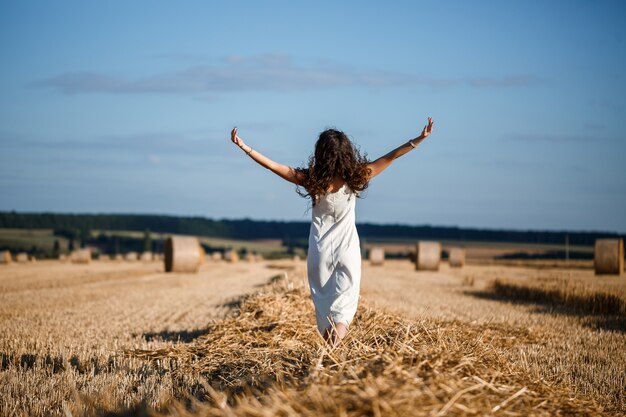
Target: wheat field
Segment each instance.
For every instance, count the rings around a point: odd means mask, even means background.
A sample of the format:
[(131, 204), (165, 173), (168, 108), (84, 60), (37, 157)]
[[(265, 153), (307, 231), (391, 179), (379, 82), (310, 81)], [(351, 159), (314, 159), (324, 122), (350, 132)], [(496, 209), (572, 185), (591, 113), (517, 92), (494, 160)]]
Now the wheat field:
[(0, 415), (14, 416), (161, 415), (167, 416), (378, 415), (404, 416), (489, 415), (626, 415), (626, 374), (625, 277), (594, 277), (592, 271), (578, 268), (535, 268), (474, 265), (452, 270), (445, 265), (437, 272), (416, 272), (408, 261), (387, 261), (382, 268), (363, 264), (362, 297), (357, 315), (344, 344), (330, 351), (316, 332), (311, 303), (308, 296), (304, 262), (282, 261), (251, 263), (207, 262), (197, 274), (165, 274), (160, 263), (93, 262), (89, 265), (74, 265), (44, 260), (35, 264), (0, 266)]

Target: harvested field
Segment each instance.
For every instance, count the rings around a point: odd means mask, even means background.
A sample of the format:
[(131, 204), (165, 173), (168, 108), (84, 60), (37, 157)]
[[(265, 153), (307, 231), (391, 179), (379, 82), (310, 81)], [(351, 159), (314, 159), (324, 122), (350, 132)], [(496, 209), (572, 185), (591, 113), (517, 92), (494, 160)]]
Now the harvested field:
[[(605, 404), (611, 404), (614, 410), (626, 411), (626, 315), (616, 311), (614, 307), (598, 307), (609, 293), (611, 301), (623, 306), (626, 299), (626, 276), (595, 277), (592, 269), (552, 269), (538, 270), (533, 268), (466, 265), (463, 269), (450, 268), (444, 264), (439, 273), (414, 272), (412, 280), (406, 279), (413, 266), (400, 262), (393, 262), (386, 266), (383, 278), (370, 269), (364, 269), (362, 292), (364, 298), (372, 299), (376, 305), (415, 318), (430, 318), (442, 321), (458, 321), (473, 325), (494, 325), (512, 329), (521, 328), (533, 333), (542, 342), (518, 345), (513, 361), (525, 363), (528, 372), (551, 381), (558, 381), (570, 387), (573, 395), (589, 395)], [(559, 288), (557, 297), (546, 296), (529, 299), (525, 294), (539, 288), (546, 292)], [(518, 289), (505, 294), (499, 287), (506, 283)]]
[[(589, 270), (537, 270), (484, 266), (450, 269), (443, 263), (440, 272), (417, 272), (409, 261), (387, 261), (384, 267), (370, 267), (364, 262), (361, 305), (344, 345), (330, 352), (317, 335), (304, 272), (305, 264), (290, 261), (242, 263), (211, 262), (203, 265), (198, 274), (165, 274), (160, 263), (100, 263), (74, 265), (51, 261), (0, 267), (0, 415), (73, 415), (122, 414), (247, 416), (274, 415), (540, 415), (620, 415), (625, 413), (626, 335), (621, 315), (609, 310), (585, 315), (569, 305), (558, 306), (559, 299), (517, 300), (515, 294), (499, 294), (494, 282), (537, 287), (557, 285), (565, 277), (575, 282), (568, 291), (607, 291), (624, 300), (625, 284), (616, 277), (599, 282)], [(278, 279), (285, 270), (290, 279)], [(610, 327), (601, 324), (616, 319)]]

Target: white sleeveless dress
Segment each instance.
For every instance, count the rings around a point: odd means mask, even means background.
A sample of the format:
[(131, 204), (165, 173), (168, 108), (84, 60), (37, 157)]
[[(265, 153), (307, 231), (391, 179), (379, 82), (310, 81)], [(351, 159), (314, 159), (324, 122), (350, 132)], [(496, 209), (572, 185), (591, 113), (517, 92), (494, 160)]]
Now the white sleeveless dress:
[(324, 194), (313, 208), (307, 262), (308, 280), (315, 308), (318, 331), (322, 334), (332, 323), (342, 323), (349, 325), (355, 315), (358, 303), (361, 274), (361, 258), (360, 243), (355, 222), (355, 206), (356, 196), (345, 183), (337, 192)]

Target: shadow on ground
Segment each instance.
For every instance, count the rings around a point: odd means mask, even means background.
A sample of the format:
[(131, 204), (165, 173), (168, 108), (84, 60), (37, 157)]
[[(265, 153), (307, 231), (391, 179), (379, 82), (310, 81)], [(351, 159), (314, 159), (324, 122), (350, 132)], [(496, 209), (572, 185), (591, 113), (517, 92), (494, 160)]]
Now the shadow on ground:
[(498, 293), (488, 290), (464, 291), (465, 295), (485, 300), (511, 303), (511, 304), (537, 307), (531, 311), (536, 313), (545, 314), (565, 315), (579, 318), (582, 325), (595, 329), (602, 330), (626, 333), (626, 317), (621, 314), (601, 312), (602, 310), (595, 309), (589, 304), (581, 303), (579, 299), (574, 302), (563, 302), (557, 297), (553, 297), (552, 292), (544, 292), (540, 289), (534, 289), (530, 292), (525, 288), (519, 291), (510, 290)]
[(173, 331), (165, 330), (158, 332), (147, 332), (142, 334), (142, 336), (147, 342), (154, 341), (160, 341), (179, 342), (188, 343), (193, 341), (199, 337), (205, 335), (209, 333), (209, 328), (204, 328), (202, 329), (189, 330)]
[(65, 357), (61, 355), (26, 353), (17, 355), (9, 353), (0, 353), (0, 371), (5, 371), (13, 367), (25, 370), (38, 369), (54, 374), (66, 371), (71, 369), (80, 374), (84, 374), (88, 373), (94, 375), (104, 372), (110, 372), (115, 366), (115, 357), (112, 355), (105, 357), (94, 356), (90, 358), (79, 358), (77, 354)]

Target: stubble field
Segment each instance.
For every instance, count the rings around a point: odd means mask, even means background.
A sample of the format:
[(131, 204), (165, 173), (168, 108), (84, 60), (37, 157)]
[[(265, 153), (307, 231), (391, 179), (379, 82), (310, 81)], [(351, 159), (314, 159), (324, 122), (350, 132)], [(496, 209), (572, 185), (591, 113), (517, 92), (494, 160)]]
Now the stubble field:
[(158, 415), (560, 415), (623, 415), (626, 411), (626, 277), (594, 277), (592, 270), (577, 268), (542, 268), (471, 265), (452, 270), (444, 263), (439, 272), (416, 272), (408, 261), (388, 261), (380, 268), (364, 262), (360, 309), (343, 346), (329, 352), (316, 333), (303, 262), (281, 261), (250, 263), (208, 262), (198, 274), (165, 274), (160, 263), (93, 262), (87, 266), (45, 261), (33, 264), (0, 266), (0, 415), (118, 415), (142, 413)]

